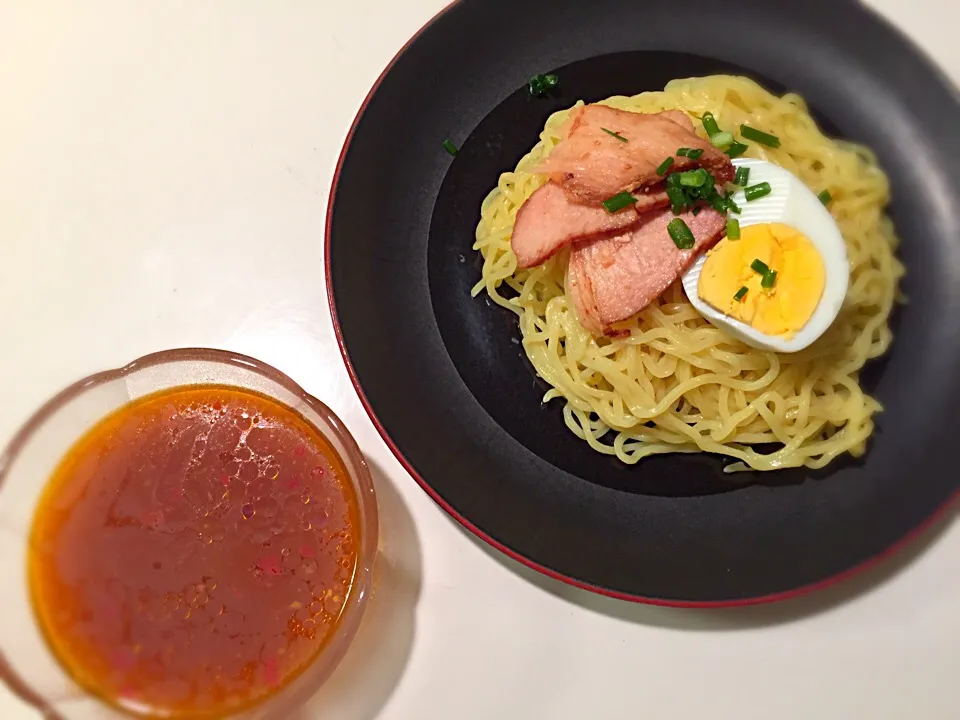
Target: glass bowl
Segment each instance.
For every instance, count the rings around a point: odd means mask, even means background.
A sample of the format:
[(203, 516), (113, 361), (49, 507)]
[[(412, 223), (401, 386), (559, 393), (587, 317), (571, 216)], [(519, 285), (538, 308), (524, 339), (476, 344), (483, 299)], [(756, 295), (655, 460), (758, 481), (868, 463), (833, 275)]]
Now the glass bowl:
[(283, 373), (250, 357), (205, 348), (164, 351), (143, 357), (122, 368), (93, 375), (70, 386), (39, 409), (12, 440), (0, 457), (0, 582), (5, 589), (3, 611), (0, 615), (0, 676), (16, 694), (47, 718), (74, 720), (82, 718), (130, 718), (126, 712), (87, 693), (69, 676), (44, 639), (31, 603), (27, 571), (28, 541), (35, 512), (45, 485), (68, 450), (101, 419), (138, 398), (167, 389), (195, 385), (231, 386), (261, 393), (297, 412), (329, 440), (344, 462), (359, 504), (357, 567), (338, 622), (317, 655), (303, 672), (255, 705), (228, 717), (246, 720), (285, 719), (314, 694), (343, 657), (358, 628), (369, 595), (378, 539), (377, 505), (372, 478), (358, 446), (337, 416), (324, 404), (311, 396)]

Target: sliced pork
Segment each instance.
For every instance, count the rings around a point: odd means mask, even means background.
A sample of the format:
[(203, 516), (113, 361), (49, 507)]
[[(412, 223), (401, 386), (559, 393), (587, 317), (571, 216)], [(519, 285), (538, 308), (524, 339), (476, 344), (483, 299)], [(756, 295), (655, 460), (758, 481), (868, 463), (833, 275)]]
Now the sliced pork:
[(676, 217), (670, 210), (655, 211), (644, 216), (637, 227), (621, 234), (579, 243), (572, 249), (567, 274), (567, 289), (582, 325), (595, 334), (611, 333), (610, 326), (631, 317), (644, 309), (674, 283), (699, 255), (717, 243), (726, 228), (724, 216), (706, 207), (696, 217), (691, 212), (680, 215), (693, 233), (696, 243), (691, 250), (679, 250), (667, 231), (667, 224)]
[[(612, 215), (601, 206), (590, 206), (572, 202), (560, 186), (552, 182), (536, 190), (518, 211), (511, 240), (511, 244), (521, 269), (535, 266), (543, 262), (562, 247), (573, 242), (601, 234), (619, 231), (638, 224), (640, 216), (636, 209), (630, 207)], [(644, 210), (652, 203), (667, 204), (666, 194), (661, 201), (652, 196), (644, 202)]]
[[(589, 105), (573, 111), (566, 129), (566, 136), (534, 171), (548, 175), (575, 200), (586, 204), (597, 205), (621, 192), (647, 188), (662, 190), (663, 179), (656, 170), (667, 157), (675, 158), (671, 172), (700, 167), (710, 170), (718, 182), (733, 181), (735, 171), (729, 157), (695, 134), (692, 122), (684, 113), (677, 111), (647, 114), (630, 112), (599, 105)], [(703, 154), (696, 160), (674, 155), (682, 147), (702, 150)], [(616, 133), (626, 141), (621, 140), (609, 133)]]

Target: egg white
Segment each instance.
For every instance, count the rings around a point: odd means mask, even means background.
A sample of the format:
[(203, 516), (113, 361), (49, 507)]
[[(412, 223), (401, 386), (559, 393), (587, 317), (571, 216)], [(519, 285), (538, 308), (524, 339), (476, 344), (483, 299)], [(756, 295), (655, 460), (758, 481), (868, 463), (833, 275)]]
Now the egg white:
[(798, 352), (808, 347), (824, 334), (837, 317), (845, 298), (849, 283), (850, 267), (844, 240), (835, 221), (818, 197), (798, 178), (788, 171), (770, 162), (754, 159), (738, 158), (733, 161), (734, 166), (750, 168), (748, 186), (769, 182), (773, 192), (762, 198), (748, 203), (741, 188), (732, 197), (743, 213), (729, 217), (738, 219), (741, 227), (771, 223), (780, 223), (793, 227), (809, 239), (823, 259), (826, 275), (824, 291), (811, 319), (790, 339), (766, 334), (714, 308), (701, 299), (698, 292), (699, 279), (707, 256), (703, 254), (682, 277), (684, 290), (694, 307), (709, 321), (752, 347), (784, 353)]

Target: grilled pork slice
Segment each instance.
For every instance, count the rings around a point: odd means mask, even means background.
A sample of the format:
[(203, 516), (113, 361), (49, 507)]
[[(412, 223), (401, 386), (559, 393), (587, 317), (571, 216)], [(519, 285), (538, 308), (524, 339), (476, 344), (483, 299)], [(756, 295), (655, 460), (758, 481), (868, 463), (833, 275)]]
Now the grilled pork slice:
[[(640, 218), (636, 209), (630, 207), (612, 215), (601, 206), (590, 206), (572, 202), (560, 186), (553, 183), (548, 183), (534, 192), (518, 211), (511, 240), (511, 244), (521, 269), (539, 265), (564, 246), (573, 242), (602, 234), (620, 231), (637, 224)], [(664, 193), (662, 205), (668, 202)], [(645, 201), (645, 206), (658, 200)]]
[(645, 215), (637, 227), (618, 235), (578, 243), (571, 252), (567, 275), (567, 289), (582, 325), (593, 334), (612, 334), (611, 325), (631, 317), (644, 309), (674, 283), (699, 255), (714, 245), (722, 237), (725, 227), (725, 217), (706, 207), (697, 215), (686, 213), (680, 216), (692, 231), (696, 242), (690, 250), (679, 250), (667, 231), (667, 224), (676, 217), (670, 210), (656, 211)]
[[(733, 181), (735, 171), (729, 157), (695, 134), (692, 122), (681, 111), (669, 111), (653, 114), (635, 113), (597, 105), (590, 105), (573, 110), (566, 132), (566, 136), (533, 172), (546, 174), (563, 187), (573, 200), (590, 205), (597, 205), (621, 192), (647, 188), (661, 189), (664, 178), (655, 171), (667, 157), (675, 158), (670, 172), (702, 167), (710, 171), (719, 183)], [(695, 160), (675, 155), (683, 147), (703, 150), (702, 155)], [(621, 139), (609, 133), (616, 133)]]

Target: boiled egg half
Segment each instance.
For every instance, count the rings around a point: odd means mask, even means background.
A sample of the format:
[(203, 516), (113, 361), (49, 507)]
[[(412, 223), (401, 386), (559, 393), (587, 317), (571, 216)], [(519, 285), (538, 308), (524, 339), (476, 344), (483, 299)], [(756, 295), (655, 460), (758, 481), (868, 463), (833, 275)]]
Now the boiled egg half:
[(837, 317), (847, 293), (850, 269), (845, 243), (835, 221), (820, 199), (798, 178), (788, 171), (768, 161), (738, 158), (733, 163), (738, 168), (749, 168), (748, 189), (769, 183), (770, 193), (748, 202), (744, 188), (734, 193), (733, 199), (743, 212), (728, 216), (739, 222), (739, 238), (732, 232), (693, 264), (682, 278), (685, 291), (692, 304), (709, 321), (752, 347), (787, 353), (802, 351), (823, 335)]

